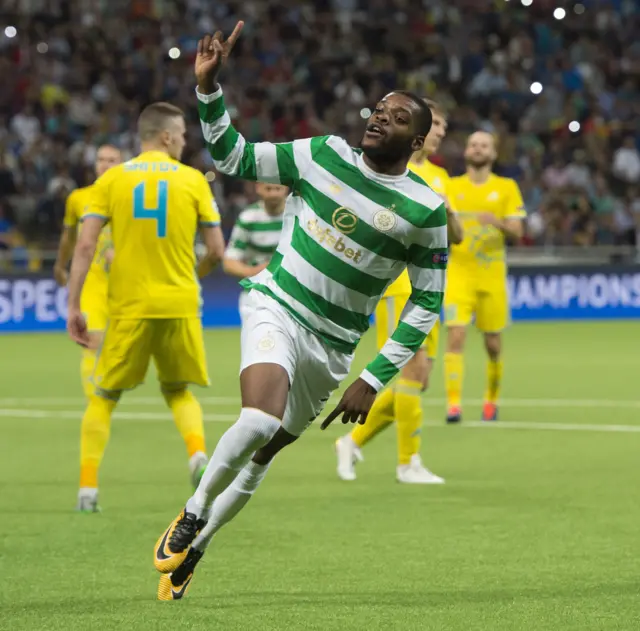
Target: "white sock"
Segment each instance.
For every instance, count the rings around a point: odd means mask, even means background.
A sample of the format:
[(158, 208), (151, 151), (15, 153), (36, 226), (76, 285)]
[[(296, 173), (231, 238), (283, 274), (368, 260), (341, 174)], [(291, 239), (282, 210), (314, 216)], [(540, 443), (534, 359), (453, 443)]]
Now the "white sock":
[(280, 420), (260, 410), (253, 408), (243, 408), (237, 422), (221, 437), (209, 462), (198, 487), (193, 495), (186, 504), (186, 510), (200, 517), (207, 513), (215, 498), (223, 492), (233, 481), (255, 452), (268, 443), (280, 427)]
[(214, 500), (207, 524), (198, 535), (191, 546), (203, 552), (208, 546), (216, 532), (224, 525), (233, 519), (245, 506), (266, 475), (270, 462), (263, 466), (251, 461), (238, 473), (234, 481)]

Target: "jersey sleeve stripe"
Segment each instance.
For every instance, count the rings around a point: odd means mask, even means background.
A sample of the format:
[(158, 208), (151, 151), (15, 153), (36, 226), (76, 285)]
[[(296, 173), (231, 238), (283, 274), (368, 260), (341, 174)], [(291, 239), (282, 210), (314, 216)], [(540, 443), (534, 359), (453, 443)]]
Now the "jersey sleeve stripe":
[(418, 244), (414, 244), (409, 247), (408, 252), (409, 259), (413, 265), (426, 269), (446, 269), (447, 265), (448, 247), (430, 249)]
[(281, 143), (275, 145), (276, 150), (278, 170), (280, 175), (280, 179), (281, 183), (291, 186), (300, 179), (299, 172), (295, 158), (295, 152), (293, 147), (293, 143)]
[(426, 336), (422, 331), (403, 321), (400, 321), (397, 327), (391, 336), (391, 340), (409, 349), (414, 353), (417, 352), (423, 343)]
[(220, 87), (217, 91), (210, 95), (201, 94), (196, 88), (196, 93), (198, 100), (198, 111), (201, 121), (211, 124), (221, 118), (226, 111), (222, 89)]
[(216, 162), (225, 160), (234, 150), (238, 142), (239, 133), (232, 127), (228, 126), (225, 130), (214, 138), (204, 138), (210, 147), (210, 153), (212, 157)]
[(81, 223), (84, 219), (92, 217), (93, 218), (107, 219), (110, 218), (106, 215), (98, 213), (92, 212), (94, 213), (87, 213), (83, 215), (80, 219)]
[(218, 226), (220, 225), (220, 221), (201, 221), (198, 223), (202, 226), (209, 227), (213, 227)]
[(366, 368), (361, 375), (361, 377), (375, 388), (376, 386), (368, 380), (367, 376), (370, 375), (377, 381), (378, 387), (375, 389), (379, 390), (396, 376), (399, 371), (398, 367), (392, 362), (381, 352), (376, 357)]
[(432, 313), (439, 314), (441, 309), (444, 295), (442, 291), (435, 291), (421, 290), (414, 288), (410, 296), (409, 300), (416, 305), (421, 308)]
[(407, 268), (412, 287), (417, 289), (439, 293), (443, 293), (445, 289), (446, 277), (446, 270), (441, 269), (433, 270), (419, 268), (409, 264)]
[(280, 183), (280, 177), (276, 146), (272, 143), (264, 142), (253, 144), (255, 154), (256, 174), (257, 181), (263, 181), (278, 184)]

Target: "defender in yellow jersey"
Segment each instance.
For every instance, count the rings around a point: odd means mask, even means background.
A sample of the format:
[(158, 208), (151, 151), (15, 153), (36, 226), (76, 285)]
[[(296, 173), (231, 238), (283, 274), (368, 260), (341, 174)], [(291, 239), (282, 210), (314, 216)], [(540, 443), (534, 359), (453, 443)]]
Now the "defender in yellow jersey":
[[(110, 230), (107, 226), (101, 233), (96, 250), (81, 297), (81, 308), (87, 320), (87, 326), (93, 338), (92, 348), (84, 349), (81, 361), (81, 379), (86, 398), (92, 395), (94, 388), (90, 378), (94, 368), (96, 355), (94, 350), (99, 344), (107, 322), (107, 294), (108, 270), (112, 256), (112, 249)], [(66, 286), (68, 279), (67, 267), (71, 257), (84, 212), (89, 205), (94, 184), (71, 192), (66, 201), (64, 221), (56, 261), (54, 265), (54, 277), (60, 286)], [(119, 149), (110, 145), (105, 145), (98, 148), (95, 167), (96, 176), (100, 177), (110, 168), (122, 162)]]
[[(362, 459), (360, 448), (395, 420), (397, 432), (398, 454), (397, 480), (404, 483), (433, 484), (443, 483), (444, 479), (434, 474), (422, 464), (420, 453), (421, 440), (420, 435), (423, 417), (421, 394), (427, 387), (438, 345), (439, 323), (437, 323), (425, 340), (424, 346), (403, 369), (397, 384), (381, 393), (377, 398), (368, 416), (366, 424), (358, 426), (349, 434), (335, 442), (338, 460), (337, 473), (340, 478), (347, 481), (355, 480), (355, 462)], [(446, 170), (428, 161), (427, 156), (436, 152), (447, 131), (446, 115), (440, 106), (433, 101), (426, 99), (432, 113), (432, 127), (425, 140), (424, 148), (409, 164), (409, 168), (429, 184), (447, 203), (449, 243), (459, 243), (462, 239), (462, 229), (456, 218), (449, 190), (450, 179)], [(411, 286), (408, 274), (405, 270), (386, 291), (375, 312), (377, 347), (381, 349), (398, 324), (402, 312), (411, 293)]]
[(490, 171), (496, 156), (495, 140), (491, 134), (477, 131), (469, 137), (465, 152), (467, 174), (452, 179), (449, 187), (466, 234), (464, 240), (451, 248), (448, 267), (447, 288), (444, 301), (444, 320), (448, 332), (445, 359), (445, 377), (448, 407), (447, 422), (459, 422), (461, 418), (461, 398), (463, 371), (462, 357), (467, 327), (475, 316), (476, 327), (484, 334), (485, 346), (488, 355), (487, 382), (482, 418), (487, 421), (497, 420), (497, 406), (502, 374), (501, 349), (501, 333), (511, 320), (507, 290), (506, 241), (520, 239), (523, 232), (523, 220), (526, 214), (520, 190), (514, 180), (497, 176)]
[(224, 248), (218, 213), (209, 185), (203, 174), (178, 162), (184, 146), (185, 124), (181, 110), (164, 102), (147, 106), (138, 122), (142, 151), (139, 156), (112, 169), (96, 182), (74, 255), (69, 286), (68, 332), (73, 340), (84, 346), (90, 343), (87, 324), (80, 305), (80, 296), (101, 232), (106, 224), (110, 225), (115, 254), (111, 267), (108, 286), (108, 305), (109, 319), (94, 373), (96, 396), (91, 398), (83, 420), (100, 438), (94, 456), (81, 465), (82, 488), (94, 507), (97, 500), (97, 472), (108, 439), (111, 415), (123, 390), (134, 388), (144, 380), (151, 358), (155, 361), (162, 392), (187, 446), (193, 483), (197, 483), (207, 462), (200, 405), (187, 388), (188, 384), (209, 385), (200, 316), (200, 287), (196, 277), (194, 243), (199, 228), (207, 253), (199, 263), (197, 272), (200, 277), (206, 275), (222, 257)]

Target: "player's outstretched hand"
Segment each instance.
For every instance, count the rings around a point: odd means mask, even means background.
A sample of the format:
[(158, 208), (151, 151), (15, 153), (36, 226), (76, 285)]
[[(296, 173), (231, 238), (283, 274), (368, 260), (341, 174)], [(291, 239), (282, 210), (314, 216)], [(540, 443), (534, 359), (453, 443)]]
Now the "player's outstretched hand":
[(375, 399), (377, 393), (374, 388), (361, 378), (359, 378), (347, 388), (338, 405), (326, 418), (321, 425), (321, 430), (325, 430), (336, 418), (342, 414), (342, 424), (355, 423), (364, 424)]
[(218, 75), (222, 67), (226, 62), (244, 26), (244, 21), (239, 21), (230, 36), (224, 41), (222, 31), (217, 31), (213, 36), (209, 35), (205, 35), (198, 43), (197, 52), (194, 69), (198, 84), (199, 91), (206, 94), (212, 93), (215, 89)]
[(86, 320), (79, 310), (77, 311), (69, 311), (67, 322), (67, 330), (70, 337), (73, 341), (86, 348), (91, 347), (91, 339), (87, 327)]

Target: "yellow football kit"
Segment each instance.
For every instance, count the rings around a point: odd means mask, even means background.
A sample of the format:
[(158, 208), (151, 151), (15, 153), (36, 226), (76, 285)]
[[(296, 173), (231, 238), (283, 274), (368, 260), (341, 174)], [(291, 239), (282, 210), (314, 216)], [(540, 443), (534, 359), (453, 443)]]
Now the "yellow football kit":
[[(112, 247), (110, 227), (106, 226), (101, 233), (94, 258), (84, 284), (81, 296), (81, 309), (86, 319), (89, 332), (102, 331), (106, 328), (107, 316), (108, 263), (105, 255), (107, 250)], [(94, 184), (86, 187), (74, 190), (68, 197), (65, 205), (64, 226), (70, 229), (79, 230), (84, 213), (89, 206)]]
[[(397, 326), (402, 311), (411, 293), (411, 285), (408, 273), (406, 269), (388, 289), (375, 310), (376, 335), (378, 350), (380, 350)], [(449, 189), (450, 178), (446, 170), (426, 160), (419, 164), (411, 162), (409, 168), (427, 182), (432, 189), (447, 200), (452, 210), (454, 206)], [(437, 355), (440, 327), (439, 320), (425, 340), (424, 347), (428, 357), (433, 359)]]
[(467, 175), (450, 179), (451, 196), (464, 230), (463, 243), (451, 246), (447, 274), (447, 286), (444, 301), (444, 319), (447, 326), (467, 326), (475, 315), (476, 328), (485, 333), (496, 333), (502, 331), (510, 322), (510, 313), (507, 289), (507, 276), (505, 240), (502, 231), (492, 226), (482, 224), (477, 220), (480, 214), (489, 213), (503, 220), (510, 218), (524, 218), (526, 213), (519, 187), (514, 180), (491, 174), (484, 184), (474, 184)]
[(220, 219), (209, 185), (203, 174), (170, 158), (166, 153), (150, 151), (111, 169), (96, 182), (87, 216), (98, 216), (109, 221), (116, 254), (110, 272), (108, 291), (109, 320), (94, 374), (94, 383), (104, 393), (134, 388), (143, 381), (152, 356), (156, 364), (159, 378), (164, 387), (188, 384), (209, 385), (200, 315), (200, 287), (195, 271), (194, 242), (199, 225), (218, 225)]

